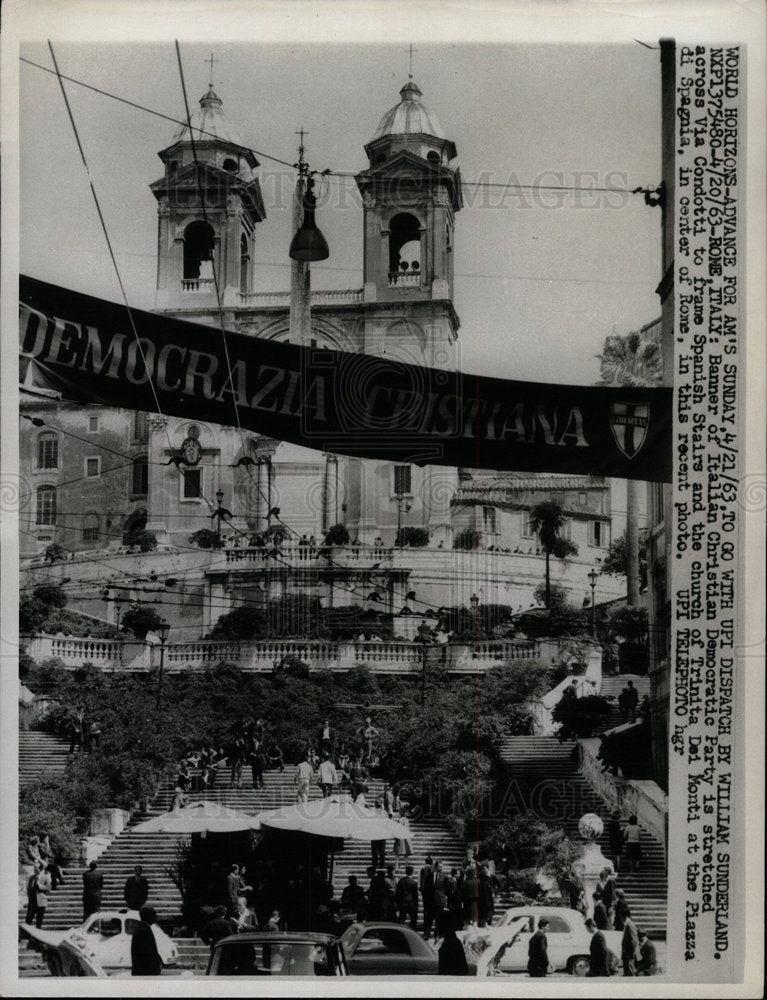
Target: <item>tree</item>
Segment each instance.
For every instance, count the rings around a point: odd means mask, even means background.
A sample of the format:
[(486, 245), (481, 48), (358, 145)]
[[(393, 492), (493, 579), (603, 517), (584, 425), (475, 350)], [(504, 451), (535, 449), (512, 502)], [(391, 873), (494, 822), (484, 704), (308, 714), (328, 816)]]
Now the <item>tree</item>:
[(400, 527), (395, 540), (395, 546), (398, 547), (408, 546), (413, 547), (423, 547), (429, 544), (429, 532), (424, 528), (413, 526)]
[(221, 615), (207, 637), (209, 639), (240, 641), (246, 641), (264, 637), (266, 630), (264, 615), (259, 610), (252, 607), (240, 606), (225, 614)]
[(153, 532), (142, 529), (134, 532), (128, 536), (127, 543), (130, 546), (138, 546), (141, 552), (148, 552), (156, 550), (158, 542), (156, 536)]
[(203, 528), (198, 530), (188, 537), (188, 541), (192, 544), (197, 546), (202, 549), (214, 549), (220, 547), (220, 538), (217, 532), (208, 528)]
[(325, 544), (330, 545), (343, 546), (348, 544), (350, 540), (350, 536), (348, 530), (344, 525), (339, 523), (328, 528), (325, 534)]
[[(639, 333), (631, 333), (626, 336), (610, 336), (605, 339), (602, 355), (598, 356), (600, 363), (601, 384), (612, 386), (649, 387), (660, 385), (663, 374), (661, 336), (644, 337)], [(626, 567), (628, 604), (633, 606), (639, 604), (639, 588), (640, 566), (638, 526), (638, 482), (628, 479), (627, 486)]]
[(133, 632), (137, 639), (144, 640), (148, 632), (156, 629), (164, 621), (152, 608), (137, 606), (131, 608), (124, 614), (122, 622), (123, 627), (128, 630)]
[[(601, 572), (608, 575), (618, 576), (622, 575), (626, 576), (628, 572), (628, 559), (626, 531), (611, 543), (601, 568)], [(638, 568), (640, 588), (644, 589), (647, 584), (647, 556), (646, 541), (644, 537), (640, 537), (638, 552)]]
[(534, 533), (538, 535), (545, 554), (545, 607), (550, 610), (551, 603), (550, 560), (551, 555), (560, 558), (577, 554), (577, 547), (570, 541), (561, 537), (560, 533), (565, 523), (565, 517), (563, 509), (560, 505), (551, 501), (545, 501), (534, 506), (530, 513), (530, 524)]

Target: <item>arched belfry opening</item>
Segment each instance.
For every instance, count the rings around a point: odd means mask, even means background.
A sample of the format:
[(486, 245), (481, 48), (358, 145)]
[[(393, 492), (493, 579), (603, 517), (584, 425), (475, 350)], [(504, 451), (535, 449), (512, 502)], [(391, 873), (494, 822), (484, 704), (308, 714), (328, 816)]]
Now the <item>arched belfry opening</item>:
[(405, 274), (412, 275), (419, 274), (421, 269), (421, 226), (419, 220), (410, 213), (400, 213), (391, 218), (389, 234), (389, 249), (390, 253), (389, 270), (392, 279)]
[(188, 279), (197, 279), (201, 277), (212, 277), (212, 270), (208, 275), (204, 272), (210, 269), (203, 266), (203, 262), (212, 262), (214, 258), (215, 238), (214, 230), (209, 223), (199, 220), (189, 224), (186, 228), (184, 234), (184, 267), (183, 278)]

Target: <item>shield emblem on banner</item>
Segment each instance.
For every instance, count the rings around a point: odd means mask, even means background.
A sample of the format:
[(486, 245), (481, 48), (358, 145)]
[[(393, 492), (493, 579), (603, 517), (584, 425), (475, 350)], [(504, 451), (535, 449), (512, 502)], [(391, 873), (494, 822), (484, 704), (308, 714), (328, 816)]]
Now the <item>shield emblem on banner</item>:
[(617, 445), (622, 453), (629, 459), (634, 458), (641, 449), (646, 439), (649, 422), (650, 407), (648, 403), (640, 404), (614, 402), (612, 406), (611, 419), (611, 428)]

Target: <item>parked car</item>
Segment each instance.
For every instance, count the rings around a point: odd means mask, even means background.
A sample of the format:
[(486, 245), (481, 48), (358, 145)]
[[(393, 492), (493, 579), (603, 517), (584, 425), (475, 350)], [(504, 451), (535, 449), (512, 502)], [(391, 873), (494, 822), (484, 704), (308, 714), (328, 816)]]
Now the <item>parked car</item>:
[[(65, 931), (48, 931), (25, 924), (20, 925), (21, 933), (41, 950), (52, 976), (68, 976), (99, 975), (99, 969), (108, 974), (110, 970), (131, 969), (131, 938), (141, 921), (138, 911), (126, 909), (98, 911), (92, 914), (81, 925)], [(177, 966), (178, 954), (174, 941), (155, 924), (154, 931), (160, 956), (165, 966)]]
[(326, 976), (349, 976), (343, 948), (338, 938), (333, 935), (307, 932), (253, 932), (241, 933), (224, 938), (213, 945), (206, 972), (210, 976), (299, 976), (303, 977)]
[[(514, 972), (526, 970), (528, 960), (528, 945), (531, 936), (537, 928), (539, 919), (545, 916), (549, 921), (547, 932), (549, 962), (556, 971), (563, 971), (578, 976), (587, 976), (590, 969), (590, 952), (591, 934), (585, 926), (585, 919), (579, 911), (562, 907), (542, 906), (522, 906), (507, 909), (495, 923), (496, 927), (508, 926), (522, 918), (521, 933), (512, 946), (508, 948), (500, 961), (500, 972)], [(622, 934), (616, 931), (604, 931), (606, 944), (615, 954), (620, 955)]]
[[(366, 976), (381, 975), (398, 975), (409, 976), (438, 974), (438, 951), (407, 925), (382, 921), (351, 924), (342, 934), (341, 939), (350, 974)], [(499, 974), (499, 964), (506, 949), (521, 931), (524, 921), (520, 920), (498, 928), (490, 928), (459, 933), (466, 952), (470, 976), (486, 976)]]

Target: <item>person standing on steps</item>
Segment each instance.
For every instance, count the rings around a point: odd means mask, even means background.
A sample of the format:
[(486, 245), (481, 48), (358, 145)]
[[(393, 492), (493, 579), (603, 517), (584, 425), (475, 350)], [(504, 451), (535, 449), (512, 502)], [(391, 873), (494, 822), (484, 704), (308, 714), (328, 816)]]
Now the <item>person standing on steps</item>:
[(149, 882), (143, 874), (142, 866), (138, 865), (134, 869), (134, 874), (126, 880), (124, 888), (124, 897), (129, 909), (135, 910), (139, 910), (146, 904), (149, 893)]
[(609, 846), (615, 870), (620, 871), (620, 863), (624, 842), (624, 832), (620, 820), (620, 812), (617, 808), (611, 812), (607, 827)]
[(436, 912), (435, 894), (434, 885), (435, 873), (432, 855), (427, 855), (424, 866), (420, 872), (419, 879), (423, 908), (424, 917), (423, 936), (428, 940), (431, 935), (432, 927)]
[(624, 832), (624, 840), (626, 851), (626, 859), (627, 863), (630, 867), (631, 871), (638, 872), (640, 865), (642, 852), (641, 847), (641, 830), (638, 824), (637, 816), (632, 814), (629, 818), (627, 827)]
[(636, 966), (636, 960), (639, 949), (639, 942), (637, 928), (631, 916), (631, 912), (627, 908), (625, 920), (623, 927), (623, 935), (621, 947), (621, 957), (623, 965), (623, 973), (624, 977), (634, 977), (637, 975)]
[(309, 794), (310, 783), (314, 775), (314, 770), (312, 766), (309, 762), (309, 750), (304, 755), (302, 760), (297, 767), (295, 778), (296, 794), (296, 803), (308, 802)]
[(412, 929), (416, 931), (419, 904), (418, 891), (418, 885), (413, 875), (413, 865), (406, 865), (405, 875), (398, 881), (395, 894), (395, 900), (400, 922), (409, 924)]
[(103, 885), (103, 874), (97, 870), (97, 865), (96, 861), (91, 861), (87, 870), (83, 874), (83, 922), (93, 913), (97, 911), (101, 908)]
[(40, 929), (42, 926), (48, 902), (48, 898), (52, 887), (52, 879), (45, 862), (42, 862), (42, 866), (37, 875), (35, 890), (35, 926)]

